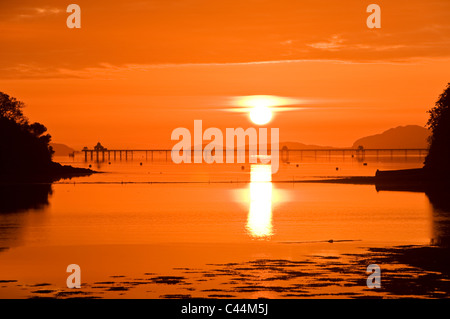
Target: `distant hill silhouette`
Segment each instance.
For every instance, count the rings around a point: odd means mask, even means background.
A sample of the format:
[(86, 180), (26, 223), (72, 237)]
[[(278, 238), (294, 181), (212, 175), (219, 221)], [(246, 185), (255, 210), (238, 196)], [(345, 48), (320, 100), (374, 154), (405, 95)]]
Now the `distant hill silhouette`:
[(428, 142), (427, 140), (430, 135), (430, 131), (423, 127), (415, 125), (409, 125), (405, 126), (401, 126), (394, 128), (392, 128), (380, 134), (378, 134), (361, 138), (354, 142), (352, 147), (356, 148), (361, 145), (365, 148), (384, 148), (388, 149), (395, 148), (428, 148)]
[(282, 148), (285, 146), (289, 149), (306, 149), (304, 150), (311, 149), (331, 149), (335, 147), (327, 146), (311, 145), (298, 142), (280, 142), (280, 148)]
[(73, 153), (75, 150), (68, 146), (64, 144), (58, 143), (50, 143), (50, 145), (52, 148), (54, 152), (53, 156), (68, 156), (68, 155)]
[[(355, 141), (351, 147), (343, 147), (346, 148), (357, 148), (362, 145), (365, 148), (398, 149), (424, 149), (428, 148), (428, 138), (431, 134), (429, 130), (423, 127), (416, 125), (406, 125), (393, 128), (378, 134), (361, 138)], [(279, 142), (279, 148), (281, 149), (286, 146), (289, 149), (307, 150), (310, 149), (332, 149), (337, 147), (310, 144), (306, 144), (299, 142), (293, 142), (288, 141), (284, 142)], [(204, 149), (209, 143), (208, 141), (200, 146), (192, 146), (192, 149)], [(270, 139), (267, 141), (269, 142), (268, 149), (270, 149)], [(250, 148), (249, 147), (248, 143), (246, 143), (246, 149)], [(257, 148), (257, 145), (252, 145), (252, 148)]]
[[(295, 150), (321, 149), (332, 149), (336, 147), (329, 146), (311, 145), (298, 142), (280, 142), (279, 145), (279, 149), (281, 149), (286, 146), (288, 149)], [(197, 146), (193, 145), (191, 149), (200, 150), (200, 149), (204, 149), (209, 143), (205, 143), (200, 146), (198, 144)], [(249, 145), (247, 142), (245, 146), (246, 150), (251, 149), (258, 149), (258, 144), (254, 145)], [(270, 140), (269, 138), (267, 146), (267, 150), (271, 150)], [(222, 146), (226, 149), (226, 143)], [(235, 144), (235, 149), (237, 149), (237, 144)]]

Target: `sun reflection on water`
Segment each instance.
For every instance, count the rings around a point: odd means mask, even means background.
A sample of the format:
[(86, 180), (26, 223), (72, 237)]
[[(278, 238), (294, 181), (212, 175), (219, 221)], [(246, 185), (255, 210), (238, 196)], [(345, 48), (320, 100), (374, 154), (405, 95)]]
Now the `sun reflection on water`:
[(250, 205), (247, 223), (246, 227), (251, 236), (257, 238), (267, 238), (273, 235), (272, 222), (272, 180), (271, 165), (251, 165), (250, 186)]

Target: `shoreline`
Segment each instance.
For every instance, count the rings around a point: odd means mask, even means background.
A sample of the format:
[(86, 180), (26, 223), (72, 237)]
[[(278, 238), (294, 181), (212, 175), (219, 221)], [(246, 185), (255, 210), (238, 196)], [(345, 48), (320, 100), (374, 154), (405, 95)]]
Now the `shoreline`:
[(90, 176), (91, 175), (99, 172), (89, 169), (83, 168), (79, 168), (68, 165), (62, 165), (53, 161), (50, 166), (46, 169), (38, 173), (29, 173), (27, 172), (6, 174), (0, 177), (0, 184), (8, 184), (15, 183), (19, 184), (34, 183), (52, 183), (61, 180), (70, 179), (76, 177)]
[[(438, 256), (440, 262), (444, 260), (446, 249), (424, 245), (367, 246), (321, 243), (313, 243), (311, 247), (297, 246), (295, 257), (289, 257), (290, 246), (280, 250), (278, 245), (273, 246), (272, 250), (263, 249), (268, 255), (261, 257), (247, 257), (247, 250), (254, 250), (254, 245), (246, 246), (245, 251), (235, 256), (227, 243), (219, 245), (218, 249), (227, 253), (219, 258), (201, 258), (194, 261), (184, 262), (175, 259), (176, 252), (187, 248), (191, 253), (199, 254), (211, 245), (199, 246), (186, 243), (180, 247), (175, 244), (163, 244), (172, 254), (163, 266), (156, 267), (151, 263), (140, 263), (133, 267), (119, 264), (105, 272), (99, 269), (85, 277), (81, 289), (75, 293), (60, 284), (54, 275), (59, 270), (53, 266), (38, 277), (26, 278), (18, 273), (0, 278), (3, 284), (0, 294), (6, 295), (15, 294), (17, 298), (50, 298), (55, 299), (80, 298), (152, 298), (165, 299), (216, 298), (220, 295), (229, 298), (306, 298), (337, 296), (341, 298), (402, 298), (426, 295), (432, 298), (448, 297), (449, 291), (446, 282), (448, 275), (448, 267), (429, 261)], [(142, 245), (84, 246), (71, 246), (72, 254), (79, 258), (86, 248), (99, 253), (98, 258), (114, 259), (108, 253), (112, 251), (122, 257), (131, 260), (142, 257), (142, 251), (153, 252), (161, 245)], [(372, 263), (381, 264), (395, 264), (395, 268), (383, 269), (383, 290), (366, 290), (364, 278), (360, 274), (365, 274), (367, 265)], [(52, 246), (43, 248), (39, 251), (48, 255), (66, 256), (69, 252), (63, 247)], [(12, 266), (21, 256), (28, 255), (32, 248), (12, 252), (3, 261)], [(330, 244), (335, 252), (326, 255), (319, 253)], [(83, 264), (95, 265), (97, 260), (83, 260)], [(416, 284), (419, 289), (411, 289), (411, 282)], [(438, 286), (442, 289), (436, 293), (433, 288)], [(329, 287), (333, 288), (332, 292), (323, 290)], [(337, 279), (336, 273), (345, 274)], [(41, 268), (46, 262), (39, 262)], [(443, 275), (436, 276), (436, 271)], [(415, 277), (420, 272), (421, 278)]]
[(443, 171), (442, 175), (432, 174), (428, 171), (422, 168), (417, 169), (408, 169), (384, 171), (377, 171), (376, 176), (354, 176), (338, 178), (317, 180), (290, 181), (293, 183), (330, 183), (343, 184), (366, 185), (374, 185), (378, 191), (383, 190), (401, 191), (422, 192), (433, 191), (441, 189), (448, 189), (450, 186), (450, 181), (446, 178), (449, 174)]

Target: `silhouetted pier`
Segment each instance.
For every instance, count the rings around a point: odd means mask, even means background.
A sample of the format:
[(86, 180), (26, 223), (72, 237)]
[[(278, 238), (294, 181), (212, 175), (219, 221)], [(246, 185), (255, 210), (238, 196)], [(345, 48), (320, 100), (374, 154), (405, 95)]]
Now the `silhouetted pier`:
[(428, 149), (402, 149), (400, 148), (396, 149), (356, 148), (340, 148), (342, 149), (335, 148), (327, 149), (323, 148), (319, 149), (288, 149), (287, 147), (283, 147), (280, 151), (280, 157), (283, 162), (289, 162), (290, 156), (299, 156), (301, 160), (304, 156), (308, 156), (316, 158), (326, 156), (330, 157), (335, 157), (340, 155), (344, 158), (350, 156), (359, 159), (363, 159), (366, 157), (374, 157), (378, 158), (387, 156), (393, 158), (397, 156), (410, 157), (420, 157), (428, 155)]
[(90, 160), (94, 160), (94, 153), (95, 155), (95, 159), (99, 162), (100, 158), (104, 161), (106, 159), (111, 160), (111, 159), (115, 160), (120, 159), (118, 160), (126, 159), (124, 160), (133, 159), (135, 153), (144, 153), (147, 160), (148, 160), (150, 156), (150, 160), (154, 160), (154, 154), (161, 154), (161, 153), (165, 154), (165, 159), (168, 160), (169, 153), (173, 150), (155, 149), (144, 150), (136, 149), (132, 150), (124, 149), (108, 150), (110, 149), (100, 150), (95, 150), (83, 149), (82, 152), (84, 152), (85, 160), (86, 162), (88, 159), (88, 155), (89, 153)]
[[(334, 148), (327, 149), (323, 148), (317, 149), (290, 149), (284, 147), (279, 150), (280, 158), (281, 162), (288, 162), (294, 155), (296, 158), (311, 157), (315, 158), (327, 156), (330, 157), (342, 156), (344, 159), (347, 155), (359, 159), (363, 159), (366, 157), (374, 157), (378, 158), (387, 156), (392, 158), (400, 156), (407, 157), (421, 157), (427, 155), (429, 149), (362, 149), (344, 148), (340, 149)], [(161, 153), (163, 158), (167, 161), (171, 158), (171, 149), (104, 149), (85, 149), (81, 150), (84, 152), (85, 161), (92, 160), (101, 161), (110, 160), (132, 160), (136, 154), (145, 155), (145, 159), (153, 161), (156, 154), (161, 159)], [(192, 154), (198, 152), (202, 152), (202, 150), (191, 150)], [(226, 150), (223, 151), (225, 157)], [(249, 152), (247, 148), (246, 155)]]

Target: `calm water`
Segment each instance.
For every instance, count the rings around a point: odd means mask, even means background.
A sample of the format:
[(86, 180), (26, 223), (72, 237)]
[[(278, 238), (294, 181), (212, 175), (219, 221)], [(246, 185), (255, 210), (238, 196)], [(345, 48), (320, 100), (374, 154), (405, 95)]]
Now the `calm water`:
[[(84, 157), (55, 159), (61, 162), (81, 167), (89, 167), (105, 173), (58, 182), (51, 185), (7, 186), (0, 216), (0, 298), (28, 297), (151, 298), (226, 297), (249, 298), (351, 297), (448, 296), (447, 275), (441, 273), (436, 282), (430, 281), (428, 289), (420, 291), (395, 291), (389, 287), (377, 290), (366, 288), (366, 267), (372, 263), (378, 263), (391, 286), (406, 278), (413, 283), (423, 275), (436, 274), (434, 270), (425, 271), (416, 265), (392, 259), (391, 247), (410, 245), (426, 246), (446, 239), (448, 215), (423, 193), (405, 192), (377, 192), (374, 186), (291, 182), (340, 176), (373, 175), (377, 169), (413, 168), (422, 166), (422, 158), (369, 158), (362, 162), (352, 158), (293, 159), (290, 164), (282, 164), (279, 173), (272, 177), (268, 165), (226, 165), (170, 164), (162, 156), (151, 161), (137, 156), (131, 161), (84, 162)], [(77, 263), (82, 269), (82, 288), (77, 290), (66, 289), (66, 266)]]

